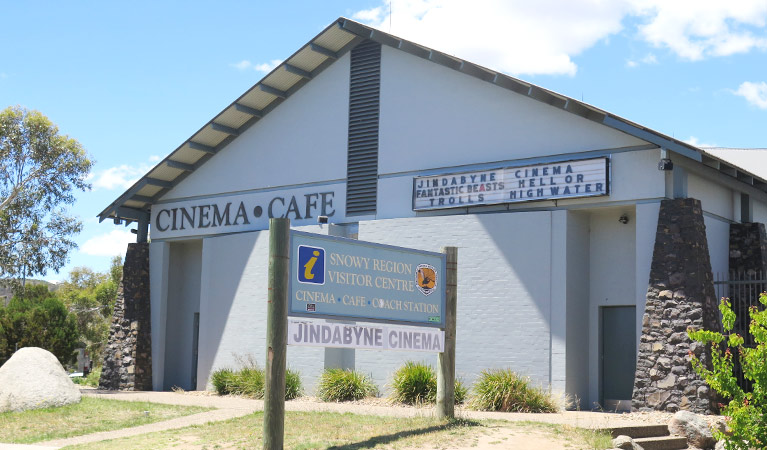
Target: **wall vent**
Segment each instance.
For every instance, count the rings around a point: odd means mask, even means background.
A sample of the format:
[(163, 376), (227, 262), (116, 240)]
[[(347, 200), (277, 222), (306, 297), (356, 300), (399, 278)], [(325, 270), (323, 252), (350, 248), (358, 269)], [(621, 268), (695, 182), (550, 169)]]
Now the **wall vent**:
[(375, 214), (377, 201), (378, 157), (381, 44), (371, 41), (366, 41), (351, 50), (349, 112), (346, 203), (346, 216)]

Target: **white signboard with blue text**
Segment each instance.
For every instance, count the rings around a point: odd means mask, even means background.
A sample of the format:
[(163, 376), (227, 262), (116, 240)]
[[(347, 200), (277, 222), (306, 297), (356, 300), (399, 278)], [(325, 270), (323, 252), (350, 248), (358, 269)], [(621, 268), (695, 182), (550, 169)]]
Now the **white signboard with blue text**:
[(289, 315), (301, 317), (365, 321), (437, 327), (444, 327), (445, 287), (445, 254), (429, 252), (336, 237), (291, 231), (291, 271)]
[(413, 210), (425, 210), (544, 200), (548, 200), (600, 196), (605, 196), (610, 194), (609, 157), (596, 158), (500, 168), (487, 170), (415, 177), (413, 181)]

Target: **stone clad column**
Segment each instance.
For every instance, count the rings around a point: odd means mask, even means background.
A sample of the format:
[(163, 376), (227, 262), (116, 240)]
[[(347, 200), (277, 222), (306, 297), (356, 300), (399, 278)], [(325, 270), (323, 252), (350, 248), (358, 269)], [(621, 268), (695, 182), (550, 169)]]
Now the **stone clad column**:
[(118, 290), (107, 348), (105, 354), (99, 388), (114, 390), (152, 390), (150, 301), (149, 278), (149, 243), (130, 243), (128, 247), (123, 268), (123, 276)]
[(692, 198), (662, 200), (660, 209), (639, 349), (632, 404), (634, 410), (655, 410), (672, 412), (683, 409), (699, 413), (712, 413), (716, 408), (714, 392), (693, 371), (688, 354), (692, 352), (706, 360), (703, 346), (690, 340), (686, 332), (688, 327), (720, 330), (720, 324), (717, 299), (715, 295), (704, 221), (700, 201)]

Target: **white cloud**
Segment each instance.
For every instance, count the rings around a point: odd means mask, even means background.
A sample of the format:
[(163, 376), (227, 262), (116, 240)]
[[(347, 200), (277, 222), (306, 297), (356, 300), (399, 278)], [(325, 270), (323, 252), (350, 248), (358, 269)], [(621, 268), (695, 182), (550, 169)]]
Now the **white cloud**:
[(767, 82), (761, 82), (757, 83), (753, 82), (743, 82), (736, 91), (732, 92), (736, 95), (743, 97), (751, 104), (761, 109), (767, 109)]
[(243, 60), (239, 62), (231, 64), (229, 65), (240, 70), (247, 70), (252, 69), (258, 72), (267, 73), (271, 71), (284, 61), (282, 60), (272, 60), (266, 63), (255, 64), (248, 60)]
[(252, 63), (250, 61), (246, 60), (239, 61), (241, 62), (231, 64), (229, 65), (240, 70), (244, 70), (248, 69), (252, 67)]
[(639, 60), (627, 60), (626, 65), (627, 67), (632, 68), (638, 67), (641, 64), (639, 63), (648, 65), (657, 64), (658, 62), (657, 58), (653, 53), (649, 53)]
[(128, 230), (123, 230), (117, 229), (104, 234), (98, 235), (89, 239), (80, 247), (80, 251), (88, 255), (97, 256), (107, 256), (124, 255), (128, 243), (136, 242), (136, 236)]
[(253, 66), (254, 70), (261, 72), (266, 73), (270, 72), (280, 64), (282, 63), (282, 60), (272, 60), (267, 63), (258, 64)]
[(122, 165), (96, 171), (89, 174), (87, 179), (92, 185), (94, 190), (103, 189), (109, 190), (116, 189), (126, 189), (133, 185), (138, 179), (149, 171), (155, 163), (163, 159), (157, 155), (152, 155), (148, 157), (149, 164), (143, 163), (136, 166), (126, 165)]
[[(628, 27), (629, 31), (654, 46), (668, 49), (686, 60), (697, 60), (709, 57), (723, 56), (767, 48), (767, 3), (763, 0), (742, 0), (726, 2), (719, 0), (547, 0), (533, 2), (525, 0), (475, 0), (471, 2), (460, 0), (382, 0), (381, 5), (353, 14), (353, 18), (390, 33), (507, 73), (516, 74), (575, 74), (578, 68), (572, 58)], [(641, 59), (627, 61), (627, 67), (658, 63), (657, 57), (651, 53)]]
[(690, 138), (683, 141), (684, 142), (691, 145), (701, 148), (702, 147), (714, 147), (717, 146), (711, 143), (707, 143), (701, 142), (698, 138), (694, 136), (690, 136)]
[(710, 0), (629, 0), (634, 6), (634, 14), (638, 15), (642, 21), (638, 29), (641, 38), (658, 47), (666, 47), (684, 59), (695, 61), (710, 56), (725, 56), (738, 53), (744, 53), (754, 49), (767, 49), (767, 37), (763, 29), (767, 23), (767, 3), (763, 0), (744, 0), (732, 1)]
[(623, 1), (598, 0), (563, 1), (555, 0), (526, 1), (490, 0), (476, 0), (469, 2), (458, 0), (385, 0), (382, 6), (358, 12), (354, 18), (393, 34), (510, 74), (575, 74), (578, 68), (571, 58), (594, 45), (599, 41), (621, 30), (621, 20), (629, 8)]
[(133, 185), (137, 180), (151, 168), (149, 165), (134, 166), (126, 165), (119, 165), (121, 166), (112, 167), (92, 174), (90, 178), (94, 189), (103, 189), (110, 190), (118, 188), (126, 189)]

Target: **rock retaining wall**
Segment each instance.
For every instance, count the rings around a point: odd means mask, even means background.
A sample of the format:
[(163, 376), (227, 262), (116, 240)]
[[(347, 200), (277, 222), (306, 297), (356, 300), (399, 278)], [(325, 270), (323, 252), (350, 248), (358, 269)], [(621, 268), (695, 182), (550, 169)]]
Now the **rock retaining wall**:
[(152, 390), (151, 353), (150, 298), (149, 281), (149, 245), (145, 243), (130, 243), (127, 250), (123, 270), (123, 277), (119, 287), (99, 385), (100, 389), (121, 390)]
[(681, 409), (701, 413), (715, 412), (716, 405), (714, 392), (693, 371), (688, 354), (692, 352), (706, 360), (706, 356), (702, 345), (691, 341), (686, 332), (688, 327), (712, 329), (721, 329), (701, 204), (698, 199), (686, 199), (662, 200), (660, 210), (638, 356), (632, 403), (632, 408), (639, 411), (654, 410), (674, 412)]

